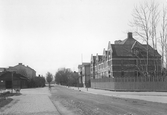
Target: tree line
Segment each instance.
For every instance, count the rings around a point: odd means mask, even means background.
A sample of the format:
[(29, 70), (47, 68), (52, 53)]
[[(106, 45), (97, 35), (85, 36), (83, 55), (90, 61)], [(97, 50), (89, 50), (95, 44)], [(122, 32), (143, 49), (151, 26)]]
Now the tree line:
[[(79, 83), (79, 77), (78, 73), (74, 71), (74, 73), (71, 69), (65, 68), (59, 68), (54, 77), (55, 79), (56, 84), (58, 84), (68, 86), (74, 86), (77, 87), (82, 85), (80, 84)], [(49, 72), (48, 71), (46, 78), (46, 79), (49, 84), (50, 86), (50, 84), (53, 79), (53, 75)]]
[(43, 87), (45, 86), (45, 81), (46, 83), (45, 78), (45, 77), (39, 75), (39, 76), (34, 77), (28, 81), (28, 87), (30, 88)]

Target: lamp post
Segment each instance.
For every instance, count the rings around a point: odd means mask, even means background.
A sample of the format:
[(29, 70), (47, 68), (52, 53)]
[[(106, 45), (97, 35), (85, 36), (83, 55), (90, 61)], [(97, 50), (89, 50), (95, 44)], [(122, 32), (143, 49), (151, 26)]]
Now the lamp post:
[(77, 81), (78, 89), (79, 91), (79, 76)]
[(12, 94), (13, 92), (13, 71), (11, 76), (12, 82)]

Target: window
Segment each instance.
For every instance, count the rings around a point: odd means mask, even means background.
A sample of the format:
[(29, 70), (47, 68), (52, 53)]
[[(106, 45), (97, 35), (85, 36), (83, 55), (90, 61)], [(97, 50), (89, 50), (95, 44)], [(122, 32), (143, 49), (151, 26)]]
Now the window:
[(139, 50), (135, 48), (133, 51), (134, 55), (138, 56), (140, 52)]
[(122, 71), (121, 74), (122, 77), (124, 77), (124, 71)]
[(138, 72), (138, 76), (140, 76), (140, 72)]
[(136, 70), (135, 73), (135, 77), (139, 76), (137, 75), (138, 73)]
[(109, 69), (108, 74), (110, 79), (111, 75), (110, 73), (111, 73)]

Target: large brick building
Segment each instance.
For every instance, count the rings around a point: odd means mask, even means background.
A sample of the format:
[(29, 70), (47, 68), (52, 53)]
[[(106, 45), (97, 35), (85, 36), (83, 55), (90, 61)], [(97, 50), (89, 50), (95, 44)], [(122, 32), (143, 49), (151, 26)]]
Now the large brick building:
[[(165, 77), (161, 75), (161, 58), (160, 54), (149, 45), (139, 43), (136, 39), (134, 39), (131, 32), (129, 32), (126, 39), (122, 41), (120, 40), (115, 41), (115, 44), (108, 43), (108, 47), (107, 50), (103, 49), (103, 54), (101, 55), (96, 54), (96, 56), (91, 55), (91, 86), (94, 88), (106, 89), (111, 90), (161, 90), (159, 89), (165, 90), (165, 89), (167, 85), (163, 85), (165, 81)], [(147, 54), (147, 50), (148, 48), (148, 52)]]

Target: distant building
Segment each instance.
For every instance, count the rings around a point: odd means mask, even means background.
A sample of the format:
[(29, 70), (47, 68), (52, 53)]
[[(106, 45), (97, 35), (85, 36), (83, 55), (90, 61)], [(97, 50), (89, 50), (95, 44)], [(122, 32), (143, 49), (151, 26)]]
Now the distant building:
[(11, 67), (7, 68), (7, 71), (15, 71), (20, 74), (28, 78), (28, 79), (32, 79), (32, 78), (36, 77), (36, 71), (28, 66), (26, 66), (21, 63), (18, 64), (18, 65)]
[[(16, 80), (13, 82), (15, 83), (15, 81), (17, 85), (18, 85), (18, 83), (21, 88), (25, 88), (29, 86), (31, 84), (29, 84), (32, 79), (36, 77), (36, 71), (28, 66), (26, 66), (21, 63), (20, 63), (17, 65), (12, 67), (10, 66), (11, 67), (4, 69), (6, 70), (2, 72), (0, 76), (0, 79), (3, 79), (5, 82), (6, 88), (8, 88), (12, 86), (12, 78), (13, 76)], [(18, 77), (18, 78), (22, 78), (19, 80), (17, 78), (18, 75)], [(19, 77), (19, 76), (23, 76), (21, 77)]]
[(79, 77), (79, 82), (81, 85), (82, 83), (84, 87), (90, 87), (90, 63), (82, 63), (82, 64), (78, 66), (78, 71), (80, 78)]
[[(108, 43), (108, 47), (107, 50), (103, 49), (103, 54), (101, 55), (96, 54), (96, 56), (91, 55), (91, 73), (91, 87), (94, 88), (113, 90), (161, 90), (159, 89), (165, 90), (166, 87), (167, 89), (167, 85), (165, 85), (165, 80), (164, 76), (161, 75), (161, 55), (149, 45), (139, 43), (138, 41), (134, 39), (131, 32), (129, 32), (126, 39), (121, 41), (122, 40), (119, 40), (115, 41), (115, 44)], [(148, 49), (148, 59), (147, 56), (147, 47)]]

